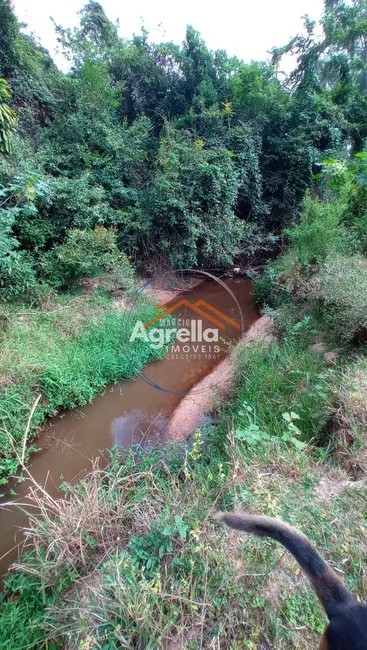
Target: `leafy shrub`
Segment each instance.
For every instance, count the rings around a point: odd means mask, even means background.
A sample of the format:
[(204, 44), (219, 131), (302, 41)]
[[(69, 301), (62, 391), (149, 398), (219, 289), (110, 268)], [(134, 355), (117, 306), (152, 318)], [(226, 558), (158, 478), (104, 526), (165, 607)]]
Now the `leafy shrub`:
[(37, 285), (36, 275), (34, 267), (26, 252), (17, 250), (19, 244), (12, 232), (15, 219), (14, 210), (10, 209), (0, 211), (0, 227), (1, 231), (0, 246), (0, 297), (4, 300), (11, 300), (31, 293)]
[(300, 416), (292, 411), (283, 413), (282, 416), (286, 424), (285, 429), (280, 435), (271, 437), (266, 430), (261, 430), (259, 426), (255, 421), (254, 410), (251, 405), (244, 402), (240, 411), (238, 411), (237, 416), (243, 418), (247, 416), (248, 421), (241, 427), (235, 429), (235, 439), (253, 448), (266, 445), (269, 449), (271, 440), (279, 445), (291, 445), (296, 449), (301, 451), (308, 445), (295, 437), (303, 435), (301, 431), (293, 422), (300, 419)]
[(314, 274), (318, 272), (319, 267), (331, 254), (348, 256), (358, 249), (355, 233), (341, 223), (345, 208), (345, 201), (340, 198), (330, 203), (323, 203), (307, 194), (304, 200), (299, 223), (284, 231), (289, 241), (289, 246), (283, 256), (267, 266), (263, 274), (255, 279), (255, 292), (257, 300), (278, 306), (286, 302), (305, 303)]
[(49, 180), (49, 193), (38, 201), (40, 220), (45, 222), (53, 236), (53, 241), (56, 243), (63, 239), (67, 230), (75, 228), (83, 229), (92, 228), (101, 224), (111, 224), (111, 216), (113, 212), (109, 207), (105, 190), (100, 184), (95, 182), (91, 174), (87, 172), (73, 178), (53, 178)]
[(321, 166), (322, 170), (316, 177), (321, 180), (321, 186), (326, 197), (334, 196), (334, 201), (338, 201), (339, 205), (343, 205), (341, 224), (353, 232), (358, 242), (358, 249), (367, 253), (367, 154), (363, 151), (357, 153), (351, 161), (335, 159), (330, 159), (324, 160)]
[(0, 294), (4, 300), (10, 300), (24, 296), (31, 296), (33, 292), (36, 288), (38, 283), (36, 277), (35, 270), (25, 251), (14, 251), (6, 257), (6, 266), (4, 262), (0, 271)]
[(276, 263), (269, 263), (262, 273), (253, 273), (252, 278), (253, 283), (255, 300), (260, 304), (273, 303), (277, 292), (279, 272)]
[(127, 288), (132, 286), (134, 273), (127, 256), (118, 249), (116, 241), (116, 230), (98, 227), (93, 230), (70, 230), (65, 243), (55, 247), (44, 256), (43, 267), (43, 275), (55, 288), (76, 283), (83, 277), (100, 275), (105, 276), (106, 287), (111, 289), (120, 286)]
[[(15, 648), (42, 647), (45, 635), (42, 626), (45, 616), (45, 608), (58, 599), (58, 590), (53, 591), (44, 589), (41, 580), (31, 575), (24, 574), (15, 576), (9, 573), (4, 582), (4, 589), (0, 596), (1, 625), (0, 630), (0, 644), (3, 650), (11, 650)], [(56, 650), (60, 647), (58, 643), (51, 640), (46, 642), (49, 650)], [(10, 593), (17, 594), (17, 598), (8, 598)]]
[(362, 251), (367, 253), (367, 153), (359, 151), (356, 155), (350, 167), (349, 171), (352, 181), (349, 180), (349, 187), (347, 208), (344, 214), (343, 220), (345, 224), (355, 230)]
[(308, 302), (311, 309), (315, 309), (320, 306), (323, 320), (329, 329), (333, 330), (340, 339), (349, 339), (367, 327), (367, 259), (360, 255), (348, 256), (337, 255), (328, 257), (320, 272), (314, 278), (309, 288)]
[(332, 252), (346, 254), (354, 251), (356, 246), (352, 235), (341, 223), (344, 205), (341, 201), (335, 201), (331, 203), (324, 203), (312, 198), (308, 193), (304, 200), (299, 223), (291, 228), (286, 229), (285, 233), (289, 239), (290, 245), (289, 251), (285, 254), (280, 265), (284, 271), (295, 264), (305, 265), (313, 261), (322, 261)]
[(0, 242), (0, 298), (5, 301), (9, 301), (21, 299), (28, 301), (33, 301), (41, 306), (48, 300), (52, 289), (46, 283), (41, 282), (37, 279), (36, 266), (32, 255), (25, 251), (17, 249), (18, 243), (11, 231), (13, 220), (9, 216), (10, 210), (3, 210), (0, 214), (0, 227), (3, 235)]

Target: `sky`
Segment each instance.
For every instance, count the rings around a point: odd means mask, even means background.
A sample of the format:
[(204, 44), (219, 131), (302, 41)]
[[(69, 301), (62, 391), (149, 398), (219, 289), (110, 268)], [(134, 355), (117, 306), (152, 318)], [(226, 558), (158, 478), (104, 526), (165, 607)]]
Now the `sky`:
[[(307, 13), (311, 19), (319, 19), (323, 9), (324, 0), (230, 0), (184, 0), (180, 2), (167, 0), (100, 0), (109, 19), (114, 21), (118, 18), (120, 22), (119, 35), (128, 38), (139, 32), (142, 21), (148, 30), (152, 41), (172, 41), (179, 44), (184, 40), (186, 24), (191, 24), (199, 31), (210, 49), (225, 49), (230, 56), (236, 56), (246, 61), (268, 59), (267, 52), (274, 46), (285, 45), (291, 37), (302, 30), (302, 16)], [(78, 22), (77, 12), (86, 4), (85, 0), (13, 0), (18, 19), (28, 24), (27, 31), (34, 32), (43, 46), (48, 49), (58, 65), (66, 70), (68, 65), (61, 55), (56, 52), (56, 40), (50, 16), (54, 18), (57, 24), (67, 27), (75, 26)]]

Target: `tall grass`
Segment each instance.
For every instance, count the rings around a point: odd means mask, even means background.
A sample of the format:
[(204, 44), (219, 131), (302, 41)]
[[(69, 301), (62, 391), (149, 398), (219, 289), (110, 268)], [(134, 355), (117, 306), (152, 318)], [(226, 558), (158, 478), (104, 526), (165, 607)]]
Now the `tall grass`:
[[(10, 314), (8, 328), (4, 335), (0, 357), (0, 482), (6, 482), (10, 474), (16, 472), (17, 464), (9, 439), (10, 434), (16, 447), (20, 444), (31, 407), (38, 393), (42, 396), (32, 420), (31, 437), (44, 422), (45, 418), (61, 407), (70, 408), (87, 403), (106, 385), (135, 375), (153, 357), (149, 346), (140, 340), (128, 343), (129, 333), (133, 326), (132, 318), (127, 312), (119, 311), (102, 295), (97, 293), (93, 299), (84, 296), (64, 298), (49, 311), (30, 310), (20, 316), (16, 313)], [(141, 304), (134, 316), (146, 320), (153, 314), (153, 307), (148, 304)]]
[[(320, 436), (331, 409), (335, 384), (338, 380), (337, 371), (328, 367), (322, 355), (311, 351), (307, 347), (301, 348), (298, 342), (284, 341), (281, 346), (276, 343), (269, 345), (260, 345), (243, 351), (239, 361), (239, 385), (235, 402), (233, 406), (236, 413), (243, 412), (243, 416), (238, 416), (236, 421), (240, 425), (248, 423), (248, 412), (260, 428), (272, 436), (279, 436), (284, 432), (286, 424), (284, 413), (294, 412), (298, 415), (297, 426), (300, 430), (302, 440), (307, 442)], [(248, 406), (252, 411), (246, 411)]]
[(315, 260), (322, 261), (331, 253), (340, 254), (349, 254), (357, 251), (357, 244), (354, 234), (342, 223), (345, 205), (341, 199), (335, 199), (332, 203), (327, 203), (311, 198), (310, 194), (306, 194), (298, 223), (294, 226), (285, 230), (284, 234), (289, 238), (289, 246), (287, 250), (278, 262), (278, 266), (284, 270), (290, 269), (296, 264), (306, 265)]
[[(226, 450), (220, 454), (211, 440), (198, 437), (192, 447), (173, 447), (144, 454), (137, 448), (122, 455), (112, 453), (110, 466), (103, 470), (96, 466), (90, 475), (74, 486), (65, 486), (65, 497), (55, 502), (43, 494), (32, 492), (37, 515), (32, 508), (29, 536), (33, 552), (24, 557), (15, 574), (6, 580), (7, 596), (0, 607), (0, 643), (3, 650), (30, 648), (54, 650), (58, 647), (113, 650), (121, 647), (148, 650), (155, 648), (243, 648), (285, 650), (313, 649), (326, 622), (312, 587), (300, 574), (295, 561), (276, 544), (230, 532), (213, 519), (216, 511), (236, 507), (283, 518), (304, 530), (329, 560), (347, 576), (347, 582), (356, 594), (364, 594), (361, 530), (364, 525), (366, 487), (355, 485), (327, 505), (318, 499), (315, 489), (325, 471), (313, 464), (306, 452), (299, 453), (286, 445), (279, 447), (247, 449), (236, 441), (226, 428), (219, 427), (216, 434), (227, 440)], [(345, 527), (349, 532), (347, 539), (343, 534)]]

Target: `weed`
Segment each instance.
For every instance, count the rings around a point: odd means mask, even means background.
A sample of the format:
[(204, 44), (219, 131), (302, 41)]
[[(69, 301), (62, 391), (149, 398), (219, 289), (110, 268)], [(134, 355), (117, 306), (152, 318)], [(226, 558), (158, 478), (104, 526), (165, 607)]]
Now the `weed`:
[(19, 650), (27, 648), (37, 648), (46, 647), (50, 650), (55, 650), (61, 647), (61, 643), (52, 638), (52, 634), (47, 634), (42, 627), (44, 621), (45, 609), (57, 601), (59, 594), (44, 588), (41, 581), (36, 577), (24, 573), (8, 574), (3, 586), (3, 591), (0, 595), (0, 645), (3, 650)]
[[(281, 346), (275, 343), (244, 350), (239, 361), (240, 385), (237, 393), (238, 399), (233, 410), (240, 432), (238, 436), (267, 439), (263, 432), (272, 437), (290, 440), (297, 447), (301, 447), (300, 437), (306, 442), (319, 437), (326, 421), (332, 405), (333, 385), (337, 377), (336, 370), (328, 368), (322, 357), (313, 353), (307, 349), (302, 349), (292, 342), (286, 342)], [(294, 424), (295, 419), (299, 420), (297, 430)], [(291, 413), (300, 415), (295, 417)]]
[(329, 256), (319, 273), (315, 277), (307, 295), (310, 311), (319, 305), (321, 319), (326, 328), (335, 332), (338, 338), (345, 341), (352, 339), (355, 334), (362, 333), (367, 327), (367, 261), (365, 257), (358, 255), (352, 257), (340, 256)]

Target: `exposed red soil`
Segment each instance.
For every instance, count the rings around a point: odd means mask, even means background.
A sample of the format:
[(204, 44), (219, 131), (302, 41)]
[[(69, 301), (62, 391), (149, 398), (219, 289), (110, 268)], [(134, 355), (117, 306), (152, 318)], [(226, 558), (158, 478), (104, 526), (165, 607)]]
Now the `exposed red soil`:
[(239, 351), (257, 341), (271, 341), (274, 337), (274, 325), (272, 317), (263, 316), (255, 322), (240, 340), (227, 358), (223, 361), (185, 396), (178, 406), (168, 424), (166, 435), (167, 440), (180, 442), (186, 439), (195, 429), (202, 420), (204, 415), (210, 413), (218, 401), (223, 401), (228, 395), (232, 386), (235, 372), (235, 360)]

